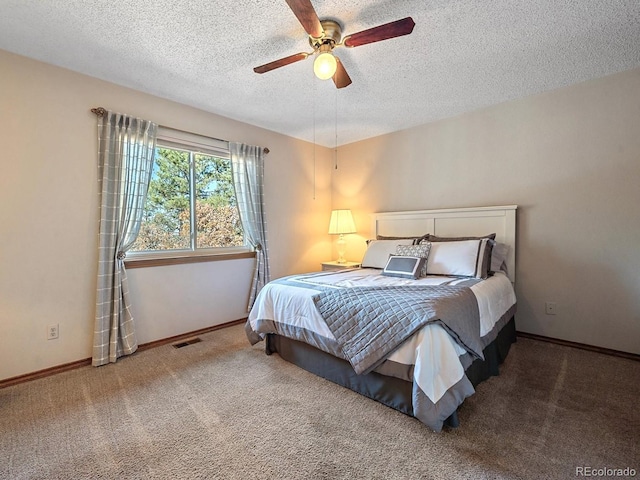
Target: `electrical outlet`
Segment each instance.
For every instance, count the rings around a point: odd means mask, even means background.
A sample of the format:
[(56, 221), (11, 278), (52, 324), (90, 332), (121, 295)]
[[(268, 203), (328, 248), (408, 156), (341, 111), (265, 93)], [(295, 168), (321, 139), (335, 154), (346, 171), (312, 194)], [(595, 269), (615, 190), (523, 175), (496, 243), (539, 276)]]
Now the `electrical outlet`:
[(47, 327), (47, 338), (48, 340), (57, 339), (59, 336), (59, 324), (52, 324)]
[(546, 302), (545, 305), (545, 314), (548, 315), (556, 315), (557, 311), (557, 304), (554, 302)]

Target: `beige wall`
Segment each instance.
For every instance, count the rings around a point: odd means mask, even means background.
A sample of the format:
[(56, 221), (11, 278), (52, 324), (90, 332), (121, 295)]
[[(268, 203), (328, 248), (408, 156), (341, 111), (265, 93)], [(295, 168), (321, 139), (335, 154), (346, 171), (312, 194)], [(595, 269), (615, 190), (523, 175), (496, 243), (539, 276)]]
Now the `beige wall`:
[[(349, 236), (350, 258), (358, 258), (364, 250), (362, 239), (370, 235), (369, 213), (382, 211), (518, 204), (517, 289), (518, 304), (517, 325), (521, 331), (640, 354), (640, 118), (640, 68), (582, 84), (477, 111), (462, 116), (344, 146), (340, 150), (340, 168), (333, 173), (333, 204), (354, 209), (361, 236)], [(544, 314), (545, 301), (557, 302), (558, 312), (554, 317)]]
[[(640, 354), (640, 223), (637, 212), (640, 204), (640, 69), (339, 148), (339, 169), (332, 169), (331, 151), (317, 146), (315, 173), (313, 145), (252, 126), (0, 51), (0, 362), (0, 380), (89, 357), (92, 338), (97, 233), (96, 120), (89, 108), (99, 105), (184, 130), (269, 147), (265, 178), (272, 277), (318, 269), (319, 262), (336, 256), (326, 230), (330, 208), (353, 208), (359, 233), (349, 237), (348, 259), (358, 260), (362, 255), (372, 212), (481, 205), (518, 204), (518, 326), (519, 330)], [(244, 310), (252, 262), (242, 260), (129, 270), (139, 341), (146, 342), (245, 317)], [(46, 341), (47, 324), (60, 324), (60, 339)], [(544, 316), (544, 301), (557, 301), (558, 315)]]
[[(96, 118), (88, 109), (99, 106), (141, 117), (171, 127), (235, 141), (267, 146), (271, 151), (266, 160), (265, 183), (272, 276), (319, 269), (319, 262), (331, 257), (331, 239), (326, 232), (331, 199), (330, 184), (330, 150), (316, 147), (315, 189), (313, 145), (275, 133), (1, 51), (0, 53), (0, 380), (90, 357), (94, 314), (98, 215)], [(253, 264), (249, 259), (146, 269), (129, 270), (139, 342), (147, 342), (246, 317), (245, 310)], [(46, 341), (47, 325), (59, 323), (60, 339)]]

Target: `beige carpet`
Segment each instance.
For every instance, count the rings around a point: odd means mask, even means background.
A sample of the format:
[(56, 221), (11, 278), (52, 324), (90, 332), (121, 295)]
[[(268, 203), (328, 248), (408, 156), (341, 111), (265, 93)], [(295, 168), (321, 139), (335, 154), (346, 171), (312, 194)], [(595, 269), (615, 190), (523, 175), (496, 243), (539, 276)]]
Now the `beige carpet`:
[(167, 345), (145, 351), (106, 367), (88, 367), (0, 390), (0, 479), (198, 479), (336, 479), (575, 478), (576, 467), (640, 469), (640, 363), (521, 338), (513, 347), (500, 376), (483, 383), (460, 410), (461, 428), (436, 434), (414, 419), (319, 378), (281, 360), (277, 355), (265, 356), (260, 345), (250, 348), (240, 325), (201, 336), (203, 341), (177, 350)]

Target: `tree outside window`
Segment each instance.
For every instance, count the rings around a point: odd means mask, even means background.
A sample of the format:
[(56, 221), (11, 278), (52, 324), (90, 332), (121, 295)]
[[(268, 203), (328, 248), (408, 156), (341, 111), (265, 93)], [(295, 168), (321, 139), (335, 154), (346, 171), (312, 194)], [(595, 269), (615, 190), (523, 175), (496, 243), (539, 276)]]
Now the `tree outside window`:
[(236, 203), (229, 159), (201, 153), (186, 149), (166, 148), (160, 144), (156, 150), (155, 161), (148, 193), (140, 233), (131, 251), (195, 250), (199, 249), (244, 246), (244, 238)]

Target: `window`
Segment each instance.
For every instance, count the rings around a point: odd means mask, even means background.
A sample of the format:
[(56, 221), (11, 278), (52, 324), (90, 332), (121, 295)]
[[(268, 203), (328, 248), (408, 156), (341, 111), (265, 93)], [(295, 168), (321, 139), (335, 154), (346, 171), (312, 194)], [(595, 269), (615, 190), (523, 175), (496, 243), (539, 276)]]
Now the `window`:
[(159, 129), (155, 159), (140, 232), (130, 252), (146, 252), (157, 255), (221, 253), (221, 249), (237, 251), (245, 245), (244, 237), (235, 198), (228, 146), (225, 142), (167, 129)]

